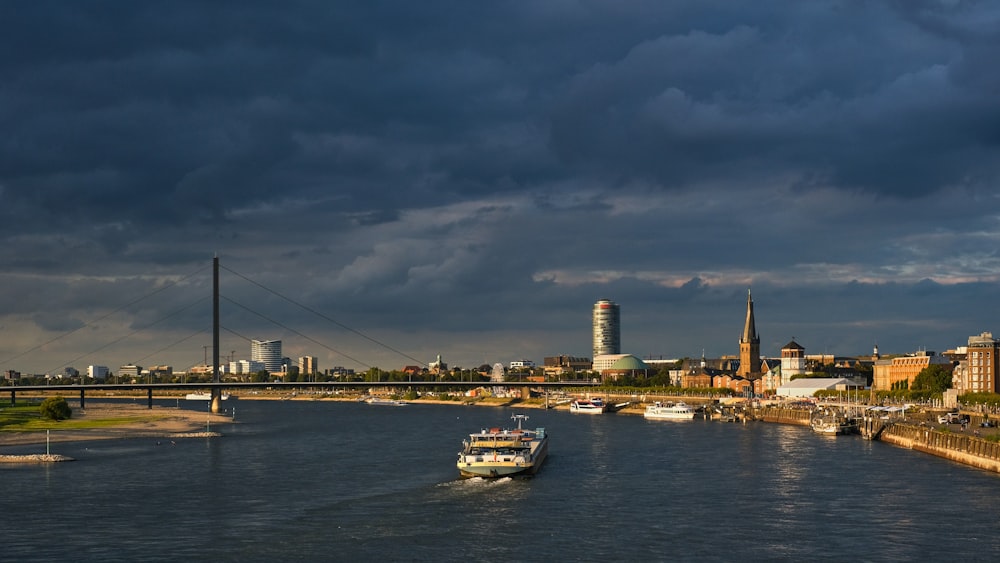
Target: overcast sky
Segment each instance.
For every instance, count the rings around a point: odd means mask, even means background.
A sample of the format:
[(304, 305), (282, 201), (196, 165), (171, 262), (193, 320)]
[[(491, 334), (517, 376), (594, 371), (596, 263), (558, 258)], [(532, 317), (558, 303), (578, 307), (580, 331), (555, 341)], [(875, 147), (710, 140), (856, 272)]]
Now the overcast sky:
[(876, 343), (883, 354), (954, 348), (982, 331), (999, 331), (1000, 266), (1000, 3), (960, 1), (523, 1), (493, 2), (265, 1), (167, 2), (37, 0), (0, 5), (0, 368), (38, 374), (87, 365), (168, 364), (183, 370), (211, 355), (211, 258), (218, 253), (222, 267), (222, 357), (248, 358), (250, 338), (283, 340), (286, 356), (317, 355), (321, 366), (396, 368), (436, 358), (465, 367), (561, 354), (591, 357), (591, 305), (607, 297), (621, 305), (623, 353), (669, 357), (737, 355), (748, 287), (753, 293), (762, 354), (775, 356), (793, 337), (811, 354), (868, 355)]

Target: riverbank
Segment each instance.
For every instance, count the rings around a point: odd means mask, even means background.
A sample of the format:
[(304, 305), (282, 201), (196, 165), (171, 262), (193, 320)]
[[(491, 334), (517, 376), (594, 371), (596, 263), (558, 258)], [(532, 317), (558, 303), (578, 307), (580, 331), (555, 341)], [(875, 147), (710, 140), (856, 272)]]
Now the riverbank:
[(145, 406), (129, 404), (96, 403), (83, 409), (74, 408), (71, 420), (75, 423), (82, 421), (94, 423), (94, 427), (80, 428), (67, 424), (65, 429), (59, 429), (59, 423), (54, 423), (54, 429), (29, 431), (5, 430), (0, 431), (0, 447), (78, 441), (147, 437), (156, 438), (179, 438), (220, 434), (211, 431), (211, 427), (234, 422), (229, 415), (186, 410), (174, 407), (155, 406), (152, 410)]

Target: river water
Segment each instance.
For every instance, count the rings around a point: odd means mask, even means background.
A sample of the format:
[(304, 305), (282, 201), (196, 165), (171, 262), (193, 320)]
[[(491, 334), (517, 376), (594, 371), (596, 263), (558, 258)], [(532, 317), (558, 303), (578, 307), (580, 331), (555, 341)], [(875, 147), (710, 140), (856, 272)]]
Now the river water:
[[(75, 457), (75, 462), (44, 465), (0, 465), (0, 510), (5, 522), (0, 561), (690, 561), (802, 561), (996, 560), (1000, 555), (1000, 476), (941, 459), (852, 436), (815, 436), (808, 428), (756, 422), (746, 425), (707, 421), (651, 421), (625, 414), (590, 416), (565, 412), (442, 405), (377, 406), (341, 401), (232, 401), (237, 423), (211, 428), (224, 432), (222, 438), (165, 440), (139, 439), (53, 444), (52, 452)], [(550, 436), (550, 456), (535, 478), (459, 481), (454, 463), (464, 435), (484, 427), (508, 426), (512, 412), (528, 414), (527, 427), (545, 427)], [(5, 448), (3, 453), (39, 453), (45, 446)]]

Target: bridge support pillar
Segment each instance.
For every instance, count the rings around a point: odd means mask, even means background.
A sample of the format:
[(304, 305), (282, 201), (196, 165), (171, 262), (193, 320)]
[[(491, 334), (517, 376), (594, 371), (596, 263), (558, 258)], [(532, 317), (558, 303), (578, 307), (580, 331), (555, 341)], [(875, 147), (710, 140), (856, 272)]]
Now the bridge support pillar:
[(81, 388), (80, 391), (80, 408), (83, 409), (85, 408), (85, 390)]
[(11, 406), (15, 406), (16, 402), (16, 392), (13, 390), (11, 390)]
[(151, 409), (153, 408), (153, 393), (152, 388), (148, 388), (147, 391), (148, 408)]

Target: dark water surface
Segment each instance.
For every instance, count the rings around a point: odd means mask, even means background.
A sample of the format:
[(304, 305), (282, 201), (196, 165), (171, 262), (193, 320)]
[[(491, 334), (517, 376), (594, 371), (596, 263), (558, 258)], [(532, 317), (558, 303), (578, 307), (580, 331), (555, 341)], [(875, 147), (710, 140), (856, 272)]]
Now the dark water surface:
[[(454, 463), (463, 435), (484, 427), (508, 425), (512, 409), (442, 405), (376, 406), (355, 403), (235, 401), (237, 424), (222, 426), (223, 438), (176, 440), (135, 439), (53, 445), (51, 451), (77, 458), (76, 462), (46, 465), (0, 465), (0, 512), (5, 520), (0, 561), (650, 561), (959, 561), (1000, 559), (1000, 476), (948, 461), (855, 437), (817, 437), (806, 428), (763, 423), (743, 425), (704, 421), (649, 421), (630, 415), (591, 416), (529, 409), (527, 427), (544, 426), (550, 436), (550, 455), (539, 475), (529, 479), (458, 480)], [(44, 446), (5, 448), (2, 453), (38, 453)]]

